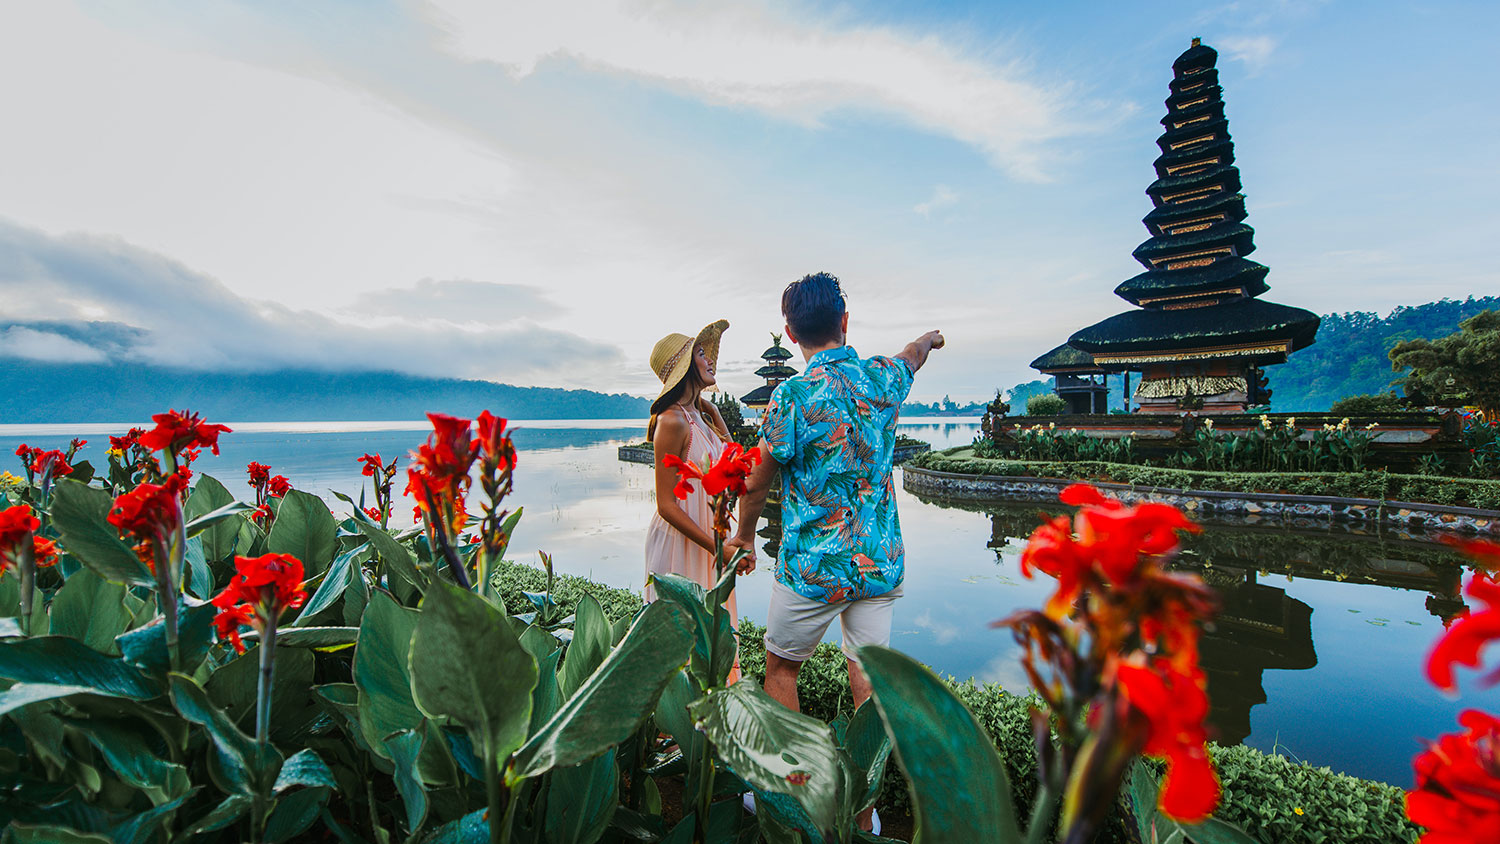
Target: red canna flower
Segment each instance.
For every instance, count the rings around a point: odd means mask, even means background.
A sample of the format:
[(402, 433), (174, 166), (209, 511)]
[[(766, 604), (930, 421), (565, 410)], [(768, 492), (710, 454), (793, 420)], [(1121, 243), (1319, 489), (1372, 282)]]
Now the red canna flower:
[(180, 495), (186, 489), (188, 476), (185, 472), (178, 472), (169, 477), (161, 484), (142, 483), (133, 489), (116, 497), (106, 520), (124, 536), (128, 534), (142, 541), (163, 540), (175, 529), (181, 518)]
[(259, 487), (269, 483), (270, 477), (270, 466), (256, 462), (250, 462), (247, 467), (247, 473), (249, 477), (248, 484), (253, 487)]
[(277, 498), (284, 498), (287, 493), (292, 489), (289, 479), (281, 475), (277, 475), (270, 478), (268, 482), (269, 496)]
[[(1426, 670), (1429, 681), (1442, 690), (1453, 692), (1457, 689), (1453, 668), (1455, 664), (1476, 668), (1480, 666), (1480, 652), (1492, 641), (1500, 639), (1500, 584), (1495, 574), (1480, 572), (1473, 575), (1465, 587), (1465, 594), (1488, 606), (1459, 618), (1441, 637), (1434, 646), (1427, 659)], [(1500, 680), (1500, 669), (1481, 679), (1482, 685), (1492, 685)]]
[(175, 454), (185, 447), (209, 447), (214, 455), (219, 455), (218, 438), (220, 434), (233, 432), (224, 425), (204, 423), (199, 416), (188, 411), (169, 410), (166, 414), (156, 414), (152, 418), (156, 425), (152, 430), (144, 433), (137, 439), (140, 445), (152, 451), (168, 451)]
[(481, 457), (501, 471), (513, 469), (516, 461), (516, 452), (510, 437), (506, 433), (507, 419), (493, 416), (488, 410), (483, 410), (476, 419), (477, 435), (475, 443)]
[(59, 477), (71, 474), (73, 468), (69, 464), (67, 456), (61, 451), (57, 450), (42, 451), (33, 449), (32, 461), (29, 467), (31, 471), (44, 476)]
[(383, 471), (384, 465), (382, 460), (379, 454), (373, 455), (366, 453), (359, 459), (363, 464), (362, 475), (368, 477), (373, 477), (379, 472)]
[(0, 565), (8, 566), (24, 543), (32, 543), (34, 531), (40, 528), (40, 522), (33, 513), (30, 507), (24, 504), (19, 504), (0, 510)]
[(382, 514), (379, 509), (372, 507), (364, 507), (364, 513), (372, 519), (377, 521), (382, 518)]
[(1460, 715), (1459, 722), (1468, 732), (1443, 736), (1415, 759), (1415, 788), (1407, 794), (1407, 815), (1413, 822), (1427, 828), (1419, 844), (1465, 844), (1500, 841), (1500, 719), (1479, 711), (1467, 710)]
[(677, 456), (668, 454), (664, 458), (664, 466), (676, 470), (678, 474), (678, 481), (674, 488), (674, 496), (680, 500), (686, 500), (687, 496), (695, 490), (690, 480), (702, 480), (704, 475), (702, 470), (696, 465)]
[(257, 557), (235, 557), (236, 573), (222, 592), (210, 601), (219, 611), (215, 618), (215, 626), (221, 639), (227, 639), (241, 654), (245, 650), (238, 632), (240, 626), (250, 624), (262, 632), (272, 619), (279, 619), (284, 610), (301, 607), (307, 598), (303, 580), (304, 569), (301, 561), (291, 554), (267, 554)]
[(122, 437), (109, 436), (110, 449), (124, 452), (137, 445), (140, 437), (144, 434), (144, 430), (140, 428), (132, 428)]
[(1204, 723), (1210, 709), (1204, 674), (1195, 664), (1189, 672), (1182, 672), (1167, 659), (1157, 658), (1147, 667), (1131, 662), (1120, 663), (1116, 670), (1122, 702), (1145, 718), (1149, 725), (1149, 732), (1141, 752), (1166, 758), (1167, 767), (1160, 795), (1160, 809), (1169, 816), (1190, 823), (1200, 821), (1213, 812), (1220, 795), (1220, 785), (1206, 751), (1207, 732)]
[(57, 562), (58, 550), (54, 540), (34, 536), (33, 557), (34, 565), (39, 568), (52, 566)]
[(737, 443), (727, 443), (717, 460), (703, 475), (704, 492), (711, 497), (719, 495), (728, 490), (742, 496), (746, 491), (746, 480), (761, 457), (759, 447), (746, 451)]
[(70, 451), (75, 452), (87, 445), (87, 440), (79, 438), (75, 438), (70, 441)]
[[(412, 456), (412, 462), (408, 469), (408, 483), (405, 492), (416, 499), (418, 518), (425, 512), (434, 523), (441, 524), (455, 537), (467, 519), (464, 500), (471, 483), (469, 472), (477, 456), (478, 441), (470, 439), (471, 421), (441, 414), (427, 414), (435, 430)], [(434, 506), (439, 512), (430, 512)]]

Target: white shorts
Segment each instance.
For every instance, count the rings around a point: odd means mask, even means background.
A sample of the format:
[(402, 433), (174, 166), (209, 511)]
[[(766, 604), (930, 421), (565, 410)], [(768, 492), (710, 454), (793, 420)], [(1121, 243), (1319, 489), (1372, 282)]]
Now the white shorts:
[(767, 651), (790, 661), (802, 662), (809, 659), (835, 617), (841, 619), (843, 652), (851, 660), (858, 662), (857, 650), (864, 645), (889, 646), (894, 602), (904, 593), (901, 584), (881, 595), (849, 602), (828, 603), (804, 597), (777, 580), (773, 583), (764, 642)]

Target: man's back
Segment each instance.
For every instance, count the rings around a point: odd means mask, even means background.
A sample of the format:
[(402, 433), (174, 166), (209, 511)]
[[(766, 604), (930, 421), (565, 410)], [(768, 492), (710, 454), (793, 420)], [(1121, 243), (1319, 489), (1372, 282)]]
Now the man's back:
[(820, 351), (809, 360), (807, 371), (778, 386), (767, 409), (762, 436), (783, 473), (782, 542), (776, 574), (778, 580), (804, 597), (827, 602), (850, 601), (884, 594), (900, 584), (904, 574), (904, 552), (896, 506), (892, 472), (897, 414), (911, 387), (913, 371), (903, 359), (877, 356), (862, 361), (852, 347), (841, 346)]

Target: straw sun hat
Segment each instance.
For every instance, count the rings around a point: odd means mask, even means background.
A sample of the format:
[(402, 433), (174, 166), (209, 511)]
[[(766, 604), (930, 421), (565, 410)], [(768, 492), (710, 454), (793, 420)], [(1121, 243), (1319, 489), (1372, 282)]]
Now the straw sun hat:
[(694, 337), (675, 333), (665, 336), (654, 345), (650, 360), (652, 371), (661, 379), (663, 386), (656, 400), (659, 401), (675, 388), (687, 375), (694, 365), (694, 347), (699, 344), (703, 347), (711, 363), (716, 365), (721, 334), (730, 326), (727, 321), (721, 319), (705, 327)]

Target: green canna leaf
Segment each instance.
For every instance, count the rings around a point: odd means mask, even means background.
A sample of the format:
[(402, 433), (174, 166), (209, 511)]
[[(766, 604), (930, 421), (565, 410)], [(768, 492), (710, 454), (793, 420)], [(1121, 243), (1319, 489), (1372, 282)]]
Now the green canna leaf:
[(933, 673), (911, 658), (888, 648), (867, 645), (859, 650), (862, 666), (873, 687), (873, 699), (893, 745), (893, 753), (909, 784), (915, 821), (925, 844), (944, 844), (976, 841), (1019, 842), (1021, 838), (1004, 764), (973, 715)]
[(113, 500), (107, 491), (64, 478), (55, 485), (50, 510), (52, 522), (59, 532), (63, 549), (72, 557), (107, 581), (132, 585), (155, 586), (156, 577), (140, 560), (130, 546), (120, 539), (117, 532), (106, 520)]
[(570, 698), (611, 652), (612, 627), (598, 601), (593, 595), (585, 594), (577, 603), (572, 639), (563, 655), (561, 669), (558, 676), (558, 684), (563, 699)]
[(419, 772), (418, 765), (424, 742), (424, 733), (413, 730), (407, 730), (385, 738), (386, 748), (395, 765), (395, 782), (405, 808), (408, 831), (414, 833), (420, 830), (428, 814), (428, 802), (426, 789)]
[(337, 525), (326, 505), (320, 498), (298, 490), (290, 490), (282, 500), (266, 541), (267, 552), (291, 554), (302, 561), (306, 577), (312, 577), (327, 569), (335, 556), (337, 548)]
[(107, 654), (119, 654), (115, 637), (124, 632), (131, 621), (131, 614), (124, 605), (126, 587), (121, 584), (111, 583), (87, 568), (74, 573), (54, 595), (50, 607), (48, 632), (52, 635), (65, 636), (80, 640), (94, 650)]
[(125, 660), (100, 654), (76, 639), (58, 636), (42, 636), (25, 639), (0, 640), (0, 677), (26, 682), (86, 687), (99, 693), (142, 700), (157, 697), (162, 689)]
[(593, 759), (576, 766), (555, 769), (550, 776), (545, 822), (546, 838), (552, 844), (593, 844), (603, 835), (609, 824), (618, 803), (619, 774), (613, 753), (603, 753)]
[(692, 644), (691, 621), (679, 606), (669, 601), (657, 601), (646, 608), (621, 642), (549, 722), (515, 753), (505, 776), (511, 784), (558, 767), (578, 764), (627, 739), (652, 712), (665, 686), (687, 661)]

